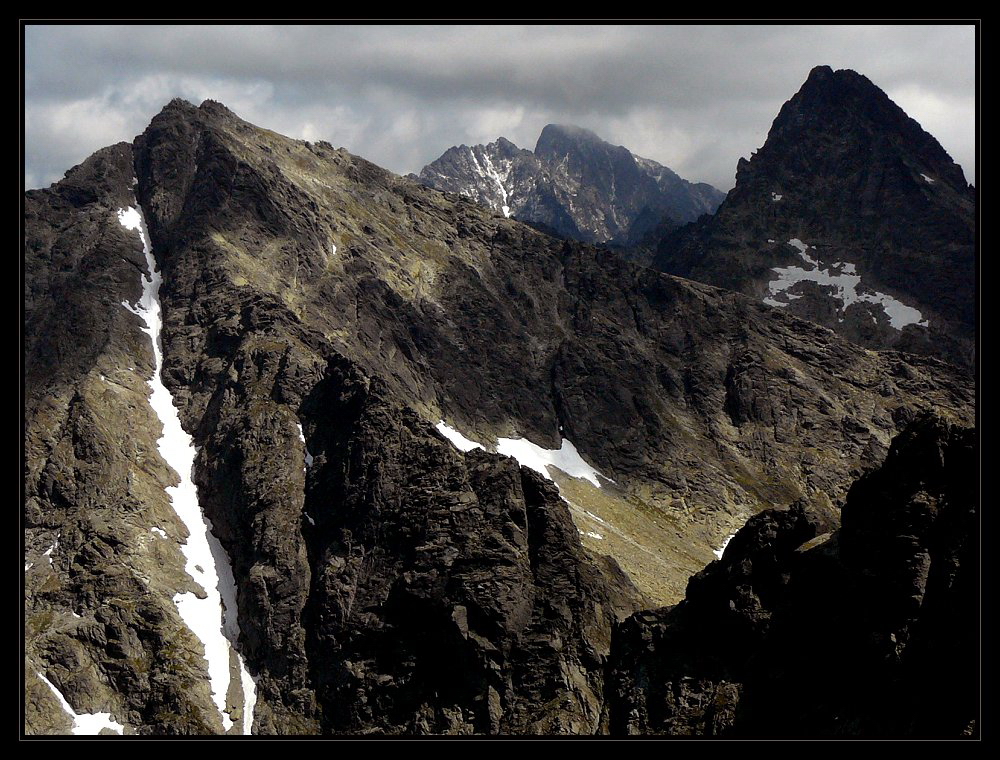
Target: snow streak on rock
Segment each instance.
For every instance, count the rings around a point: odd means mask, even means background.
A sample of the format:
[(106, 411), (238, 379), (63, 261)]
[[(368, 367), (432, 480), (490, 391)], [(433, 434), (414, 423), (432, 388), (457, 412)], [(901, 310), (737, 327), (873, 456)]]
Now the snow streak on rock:
[(718, 549), (714, 549), (713, 552), (717, 558), (717, 559), (721, 560), (723, 556), (725, 549), (736, 534), (732, 534), (725, 538), (722, 544)]
[(507, 175), (502, 176), (497, 172), (487, 152), (483, 149), (483, 160), (481, 164), (474, 148), (470, 148), (469, 153), (475, 166), (476, 172), (484, 179), (495, 184), (499, 192), (500, 200), (499, 204), (490, 197), (486, 197), (486, 202), (493, 208), (499, 207), (505, 217), (510, 217), (510, 208), (508, 202), (508, 194), (504, 184)]
[(510, 210), (507, 191), (505, 187), (506, 173), (503, 177), (497, 172), (493, 165), (488, 153), (484, 152), (484, 159), (486, 166), (487, 175), (495, 181), (502, 197), (501, 209), (505, 217), (510, 217)]
[(304, 465), (303, 469), (305, 473), (312, 467), (314, 459), (308, 449), (304, 435), (303, 429), (301, 423), (297, 423), (297, 429), (300, 442), (303, 444), (304, 450)]
[(191, 437), (184, 431), (171, 394), (162, 382), (163, 355), (161, 338), (162, 317), (159, 293), (163, 277), (157, 268), (141, 208), (119, 209), (118, 218), (123, 227), (140, 233), (150, 278), (142, 276), (142, 296), (137, 306), (122, 302), (124, 306), (145, 322), (144, 332), (151, 338), (155, 362), (154, 375), (148, 382), (151, 389), (150, 404), (163, 426), (163, 434), (157, 443), (161, 456), (178, 475), (180, 484), (166, 488), (174, 509), (191, 534), (181, 550), (186, 559), (186, 571), (205, 591), (204, 599), (193, 593), (177, 593), (173, 599), (183, 620), (204, 646), (213, 697), (227, 731), (234, 725), (226, 699), (230, 678), (230, 657), (234, 655), (243, 689), (243, 732), (250, 735), (256, 695), (252, 680), (236, 647), (239, 636), (235, 583), (228, 555), (213, 533), (211, 523), (201, 510), (196, 489), (191, 477), (196, 453)]
[(76, 713), (59, 689), (47, 678), (40, 672), (35, 672), (39, 679), (47, 685), (73, 723), (72, 731), (73, 735), (98, 735), (102, 729), (107, 728), (121, 735), (124, 731), (124, 725), (113, 720), (109, 712), (95, 713)]
[(480, 444), (467, 438), (455, 429), (450, 427), (442, 420), (436, 424), (436, 429), (458, 449), (463, 452), (466, 452), (478, 448), (484, 447)]

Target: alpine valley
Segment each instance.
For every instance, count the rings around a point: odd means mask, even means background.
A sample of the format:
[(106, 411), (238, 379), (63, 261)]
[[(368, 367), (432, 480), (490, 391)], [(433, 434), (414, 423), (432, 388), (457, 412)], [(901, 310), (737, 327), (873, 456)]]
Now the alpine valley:
[(428, 734), (633, 735), (741, 738), (955, 738), (980, 736), (979, 521), (975, 379), (976, 194), (943, 149), (863, 75), (819, 67), (780, 112), (762, 149), (740, 168), (728, 197), (577, 127), (546, 126), (533, 153), (505, 141), (453, 148), (415, 177), (400, 177), (328, 143), (298, 141), (243, 121), (219, 102), (170, 101), (136, 140), (101, 149), (49, 188), (24, 193), (24, 734), (411, 736)]

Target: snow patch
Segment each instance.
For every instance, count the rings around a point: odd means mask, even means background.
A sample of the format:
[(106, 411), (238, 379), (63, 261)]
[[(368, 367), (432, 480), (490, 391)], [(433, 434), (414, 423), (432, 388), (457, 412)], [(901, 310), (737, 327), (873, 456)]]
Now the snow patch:
[[(903, 303), (887, 294), (876, 291), (858, 293), (858, 287), (861, 283), (861, 277), (856, 274), (856, 266), (852, 263), (835, 262), (830, 269), (823, 268), (818, 260), (808, 253), (810, 246), (795, 237), (787, 243), (798, 250), (798, 254), (808, 268), (793, 266), (771, 268), (778, 278), (768, 283), (769, 294), (763, 299), (763, 303), (773, 306), (784, 307), (788, 305), (788, 301), (802, 296), (788, 292), (800, 282), (811, 282), (834, 289), (832, 297), (841, 301), (841, 316), (848, 307), (857, 302), (879, 303), (889, 318), (893, 329), (902, 330), (908, 323), (928, 327), (928, 320), (923, 319), (920, 311)], [(776, 299), (780, 295), (787, 299), (783, 302)]]
[(330, 255), (336, 255), (338, 250), (336, 245), (332, 243), (330, 243)]
[(598, 471), (590, 465), (582, 458), (573, 444), (567, 439), (562, 439), (560, 450), (547, 450), (526, 439), (515, 439), (499, 438), (497, 444), (497, 452), (503, 455), (514, 457), (522, 465), (538, 472), (548, 479), (553, 480), (547, 468), (553, 466), (570, 476), (588, 480), (597, 487), (601, 487)]
[(73, 735), (98, 735), (102, 729), (107, 728), (121, 735), (124, 731), (124, 725), (112, 720), (110, 712), (94, 713), (76, 713), (59, 689), (40, 672), (36, 672), (37, 677), (47, 685), (73, 723), (72, 731)]
[(315, 523), (316, 524), (314, 520), (309, 514), (304, 512), (304, 514), (306, 518), (310, 525), (315, 526)]
[(303, 468), (305, 472), (313, 466), (314, 459), (308, 449), (304, 435), (303, 429), (301, 423), (297, 423), (297, 427), (299, 439), (303, 445), (305, 453), (304, 460), (305, 464)]
[(782, 194), (778, 194), (772, 191), (771, 195), (772, 197), (772, 201), (776, 202), (782, 200), (783, 196)]
[(810, 263), (816, 264), (816, 261), (810, 258), (807, 253), (809, 246), (799, 239), (793, 238), (788, 241), (788, 244), (799, 250), (800, 255), (805, 260)]
[(158, 535), (162, 538), (167, 538), (165, 531), (158, 527), (150, 527), (150, 531)]
[(936, 180), (932, 178), (925, 174), (921, 173), (921, 177), (928, 183), (931, 184), (935, 183)]
[(139, 210), (135, 207), (130, 207), (127, 209), (119, 209), (118, 214), (119, 223), (128, 230), (132, 231), (139, 230), (143, 238), (144, 252), (146, 247), (146, 234), (143, 219)]
[[(242, 657), (235, 646), (239, 636), (235, 583), (228, 555), (212, 531), (212, 524), (201, 510), (196, 487), (191, 478), (196, 452), (190, 435), (183, 429), (171, 394), (162, 381), (163, 356), (161, 339), (162, 315), (159, 294), (162, 278), (152, 251), (141, 208), (131, 207), (118, 212), (119, 221), (126, 229), (139, 231), (150, 276), (141, 275), (142, 295), (137, 306), (124, 301), (122, 305), (145, 322), (143, 330), (151, 339), (155, 359), (153, 376), (148, 382), (151, 389), (150, 405), (163, 425), (163, 432), (157, 443), (161, 456), (179, 476), (180, 485), (165, 488), (174, 509), (189, 531), (188, 541), (182, 546), (187, 572), (204, 590), (206, 598), (200, 599), (192, 592), (175, 594), (174, 600), (181, 618), (204, 646), (212, 695), (226, 731), (235, 725), (227, 710), (226, 697), (230, 681), (230, 653), (235, 653), (242, 684), (252, 683)], [(244, 734), (250, 734), (255, 693), (244, 688)]]
[[(496, 453), (515, 458), (520, 464), (534, 470), (550, 480), (553, 480), (547, 468), (553, 466), (570, 476), (585, 479), (600, 489), (599, 472), (585, 461), (572, 443), (563, 437), (560, 449), (554, 450), (545, 449), (526, 439), (499, 438), (496, 443)], [(458, 449), (463, 452), (485, 448), (440, 420), (435, 428)], [(614, 481), (601, 475), (605, 480)]]
[(591, 531), (584, 531), (580, 530), (579, 532), (581, 535), (585, 535), (592, 538), (600, 540), (604, 540), (604, 536), (599, 533)]
[(437, 423), (436, 428), (441, 435), (447, 439), (458, 449), (463, 452), (470, 451), (477, 448), (482, 449), (482, 445), (467, 438), (455, 429), (449, 426), (442, 420)]
[(717, 559), (721, 560), (723, 556), (725, 549), (736, 534), (732, 534), (725, 538), (722, 544), (718, 549), (714, 549), (713, 552), (716, 555)]

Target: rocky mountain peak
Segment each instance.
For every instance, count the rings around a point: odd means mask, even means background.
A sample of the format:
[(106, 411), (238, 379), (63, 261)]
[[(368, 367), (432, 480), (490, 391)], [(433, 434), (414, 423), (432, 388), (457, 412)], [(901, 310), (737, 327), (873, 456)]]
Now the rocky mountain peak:
[(442, 190), (461, 193), (486, 206), (560, 236), (590, 242), (635, 242), (659, 226), (673, 226), (676, 222), (692, 220), (715, 209), (725, 195), (707, 184), (691, 184), (657, 162), (633, 155), (628, 149), (606, 142), (588, 128), (550, 123), (541, 131), (534, 152), (520, 149), (503, 137), (486, 145), (453, 147), (422, 170), (418, 178), (423, 184)]
[(490, 144), (490, 147), (495, 146), (497, 150), (505, 154), (510, 155), (515, 154), (521, 150), (516, 144), (501, 135), (497, 140)]
[(238, 118), (230, 109), (220, 102), (210, 99), (206, 99), (200, 104), (199, 109), (204, 112), (210, 113), (214, 115), (235, 117)]
[(555, 124), (548, 124), (543, 129), (536, 143), (534, 153), (540, 157), (563, 156), (567, 150), (577, 150), (589, 146), (602, 146), (608, 144), (592, 131), (583, 127), (573, 125)]
[(175, 97), (166, 104), (154, 118), (154, 119), (164, 114), (185, 114), (190, 115), (198, 111), (198, 107), (183, 98)]
[(963, 364), (971, 364), (975, 319), (975, 195), (961, 171), (940, 144), (869, 79), (853, 71), (817, 67), (777, 116), (762, 147), (748, 160), (739, 160), (736, 185), (712, 218), (667, 235), (653, 264), (661, 270), (741, 291), (766, 303), (828, 326), (864, 346), (930, 353)]
[(806, 132), (816, 132), (863, 141), (878, 139), (898, 143), (934, 171), (933, 177), (938, 181), (947, 182), (959, 190), (964, 190), (967, 184), (963, 173), (937, 141), (866, 76), (849, 69), (833, 70), (828, 66), (820, 66), (813, 69), (799, 91), (783, 106), (773, 124), (767, 140), (774, 152), (784, 150), (787, 143), (803, 139)]

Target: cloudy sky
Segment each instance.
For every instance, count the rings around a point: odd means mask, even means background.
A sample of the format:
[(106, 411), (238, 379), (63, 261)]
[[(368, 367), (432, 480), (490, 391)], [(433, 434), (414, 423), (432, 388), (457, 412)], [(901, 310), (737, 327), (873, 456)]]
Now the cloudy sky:
[(25, 187), (44, 187), (100, 147), (135, 137), (169, 99), (180, 96), (196, 104), (207, 98), (219, 100), (250, 122), (302, 139), (324, 139), (399, 173), (415, 172), (453, 145), (489, 142), (502, 135), (523, 147), (532, 148), (543, 125), (552, 122), (585, 125), (607, 140), (665, 164), (689, 180), (708, 182), (723, 190), (732, 188), (737, 160), (761, 146), (780, 106), (796, 92), (812, 67), (821, 64), (863, 72), (939, 140), (974, 183), (975, 135), (975, 42), (973, 26), (773, 26), (157, 26), (27, 25), (25, 31)]

